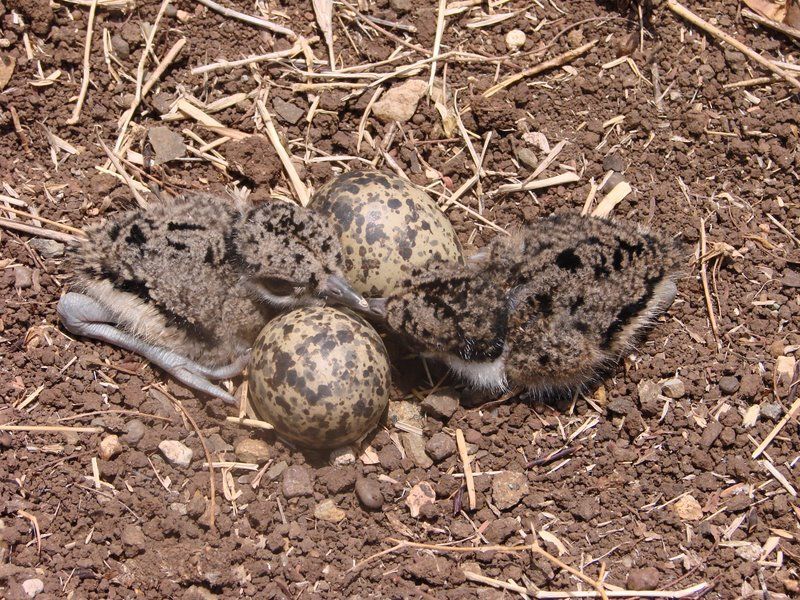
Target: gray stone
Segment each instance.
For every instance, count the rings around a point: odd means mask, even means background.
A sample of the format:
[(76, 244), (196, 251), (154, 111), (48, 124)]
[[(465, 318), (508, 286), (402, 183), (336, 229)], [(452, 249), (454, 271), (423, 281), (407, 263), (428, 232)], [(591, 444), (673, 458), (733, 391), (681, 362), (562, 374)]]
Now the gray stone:
[(678, 377), (673, 377), (662, 382), (662, 392), (667, 398), (678, 399), (684, 396), (686, 391), (686, 388), (683, 380)]
[(621, 173), (625, 171), (626, 165), (625, 161), (619, 154), (615, 152), (604, 157), (602, 164), (604, 170), (609, 171), (609, 170)]
[(173, 131), (167, 127), (160, 126), (148, 129), (148, 138), (155, 154), (155, 164), (162, 164), (179, 158), (183, 158), (186, 154), (186, 147), (182, 136), (178, 133)]
[(281, 461), (271, 466), (266, 472), (265, 475), (267, 481), (275, 480), (282, 475), (285, 470), (287, 469), (288, 465), (286, 461)]
[(457, 450), (455, 441), (452, 436), (440, 432), (435, 434), (429, 439), (425, 445), (425, 449), (428, 455), (437, 463), (453, 455)]
[(118, 34), (114, 34), (111, 38), (111, 45), (113, 50), (117, 57), (123, 60), (127, 59), (130, 55), (131, 50), (130, 45), (123, 37)]
[(268, 444), (262, 440), (246, 438), (237, 443), (235, 447), (235, 453), (237, 460), (246, 463), (253, 463), (260, 464), (266, 462), (270, 455), (270, 449)]
[(185, 467), (189, 465), (193, 456), (193, 451), (180, 441), (174, 440), (165, 440), (159, 443), (158, 447), (168, 462), (174, 465)]
[(452, 389), (443, 389), (429, 394), (423, 401), (421, 405), (424, 412), (429, 415), (446, 422), (451, 418), (459, 406), (459, 401)]
[(305, 467), (300, 465), (292, 465), (284, 470), (282, 488), (284, 497), (288, 499), (305, 496), (309, 496), (313, 494), (313, 487), (310, 470)]
[(16, 289), (25, 289), (30, 288), (33, 284), (33, 272), (28, 266), (21, 265), (14, 267), (14, 273), (15, 281), (14, 285)]
[(407, 432), (401, 432), (401, 441), (407, 455), (417, 466), (425, 469), (430, 468), (433, 464), (433, 460), (425, 453), (425, 441), (423, 436)]
[(367, 478), (360, 478), (356, 481), (355, 488), (355, 492), (360, 502), (367, 508), (373, 510), (379, 510), (382, 506), (384, 502), (384, 497), (377, 481)]
[(494, 505), (500, 510), (507, 510), (518, 504), (521, 499), (528, 494), (529, 488), (526, 475), (524, 473), (512, 471), (505, 471), (497, 475), (492, 478), (492, 497)]
[(723, 394), (730, 395), (735, 393), (739, 388), (739, 380), (734, 376), (723, 376), (719, 382), (719, 386), (720, 390)]
[(57, 241), (43, 238), (34, 238), (29, 241), (29, 243), (43, 258), (56, 258), (64, 256), (65, 252), (65, 244)]
[(760, 405), (760, 410), (761, 414), (773, 421), (778, 421), (783, 414), (784, 410), (782, 405), (778, 402), (765, 402)]
[(144, 423), (138, 419), (133, 419), (125, 424), (125, 433), (121, 436), (121, 440), (127, 444), (132, 445), (136, 445), (143, 437), (146, 431)]
[(291, 124), (296, 124), (306, 115), (306, 111), (305, 111), (294, 104), (275, 97), (272, 102), (275, 113), (285, 122)]

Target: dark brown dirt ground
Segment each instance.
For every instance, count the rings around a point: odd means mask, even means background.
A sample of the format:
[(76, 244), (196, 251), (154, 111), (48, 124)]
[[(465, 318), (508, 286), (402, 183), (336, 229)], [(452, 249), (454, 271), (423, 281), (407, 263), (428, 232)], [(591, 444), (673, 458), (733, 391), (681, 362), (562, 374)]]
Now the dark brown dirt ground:
[[(485, 162), (484, 193), (533, 170), (516, 159), (522, 147), (543, 158), (530, 133), (570, 142), (544, 177), (560, 173), (559, 162), (582, 171), (581, 182), (538, 192), (461, 200), (504, 228), (558, 211), (580, 211), (593, 179), (615, 169), (635, 190), (613, 212), (698, 246), (702, 219), (709, 249), (726, 249), (726, 258), (707, 262), (720, 337), (714, 340), (696, 262), (687, 264), (678, 299), (648, 339), (590, 399), (558, 407), (522, 402), (459, 408), (452, 415), (423, 417), (423, 440), (436, 463), (393, 426), (379, 432), (370, 443), (379, 460), (338, 466), (295, 452), (270, 435), (225, 422), (230, 408), (167, 384), (194, 418), (218, 460), (234, 460), (233, 448), (244, 438), (264, 438), (270, 447), (266, 474), (253, 486), (253, 471), (217, 472), (216, 529), (207, 528), (208, 476), (198, 435), (151, 384), (165, 378), (134, 356), (90, 341), (69, 339), (59, 328), (54, 308), (68, 281), (59, 247), (7, 229), (0, 230), (0, 425), (95, 425), (104, 433), (0, 432), (0, 597), (21, 599), (41, 581), (40, 598), (420, 597), (457, 598), (519, 596), (466, 579), (465, 570), (545, 591), (588, 589), (549, 561), (523, 553), (436, 553), (408, 548), (353, 565), (394, 545), (390, 538), (434, 544), (531, 544), (534, 529), (543, 547), (594, 578), (604, 562), (607, 583), (629, 588), (676, 589), (707, 581), (706, 598), (775, 597), (797, 593), (800, 552), (797, 498), (763, 466), (765, 460), (797, 489), (800, 449), (796, 420), (789, 422), (757, 461), (750, 455), (792, 405), (798, 384), (773, 381), (778, 357), (795, 357), (800, 343), (800, 250), (800, 207), (797, 97), (785, 82), (725, 90), (727, 84), (766, 74), (681, 21), (657, 1), (640, 49), (637, 11), (594, 0), (530, 3), (513, 0), (493, 10), (518, 14), (493, 26), (471, 29), (466, 24), (484, 14), (479, 7), (448, 18), (441, 47), (504, 57), (504, 33), (517, 26), (529, 35), (523, 54), (498, 62), (447, 62), (447, 85), (458, 92), (466, 128), (482, 137), (493, 131)], [(44, 0), (12, 0), (0, 6), (0, 58), (17, 60), (12, 78), (0, 95), (0, 194), (18, 198), (49, 219), (80, 228), (133, 205), (129, 188), (95, 168), (106, 160), (95, 135), (111, 144), (135, 84), (114, 81), (102, 56), (101, 32), (107, 29), (121, 64), (113, 68), (134, 77), (142, 46), (141, 24), (153, 22), (159, 3), (139, 0), (129, 14), (100, 9), (96, 19), (89, 91), (79, 124), (66, 125), (79, 90), (88, 7)], [(206, 102), (271, 83), (270, 108), (306, 183), (318, 187), (332, 176), (336, 162), (303, 162), (321, 154), (356, 155), (357, 129), (372, 92), (323, 91), (312, 125), (294, 116), (289, 103), (306, 115), (310, 97), (291, 88), (304, 80), (283, 62), (192, 76), (191, 67), (289, 47), (287, 40), (214, 13), (189, 0), (178, 0), (159, 28), (154, 47), (159, 57), (182, 36), (187, 45), (133, 119), (137, 127), (161, 125), (158, 108), (186, 93)], [(453, 191), (474, 174), (461, 136), (445, 139), (435, 107), (422, 101), (413, 119), (394, 132), (388, 154), (419, 184), (441, 180)], [(167, 189), (221, 189), (235, 177), (260, 197), (290, 189), (271, 150), (226, 144), (220, 151), (247, 175), (227, 175), (204, 160), (173, 161), (148, 170)], [(736, 1), (689, 2), (696, 12), (759, 51), (798, 63), (798, 49), (790, 41), (739, 18)], [(358, 3), (366, 14), (416, 27), (416, 32), (392, 31), (427, 50), (433, 45), (437, 4), (414, 0), (369, 0)], [(340, 67), (386, 59), (399, 44), (372, 29), (333, 18)], [(598, 46), (566, 67), (523, 80), (486, 102), (477, 95), (501, 78), (595, 38)], [(306, 36), (318, 35), (310, 2), (288, 1), (271, 5), (275, 20)], [(476, 472), (477, 507), (470, 512), (460, 490), (462, 466), (451, 440), (455, 429), (463, 430)], [(468, 250), (481, 246), (495, 234), (456, 206), (448, 212)], [(250, 99), (213, 115), (227, 126), (252, 133), (254, 106)], [(188, 468), (166, 464), (157, 446), (163, 440), (181, 440), (195, 451)], [(413, 519), (404, 500), (419, 482), (430, 482), (437, 499)], [(686, 390), (678, 399), (647, 395), (647, 384), (678, 376)], [(364, 509), (353, 488), (363, 479), (380, 490), (385, 501), (375, 510)], [(100, 441), (112, 433), (122, 437), (122, 452), (107, 461), (98, 458)], [(287, 499), (289, 478), (310, 475), (311, 489)], [(370, 117), (366, 128), (380, 148), (391, 128)], [(345, 511), (339, 523), (317, 518), (326, 499)], [(51, 152), (48, 132), (75, 146), (79, 153)], [(177, 133), (188, 127), (208, 141), (214, 135), (186, 120), (167, 123)], [(573, 453), (545, 464), (526, 464), (567, 446)], [(626, 65), (601, 67), (628, 51), (642, 77)], [(386, 166), (374, 147), (364, 142), (358, 155)], [(255, 3), (227, 0), (224, 4), (252, 14)], [(62, 71), (51, 86), (33, 86), (42, 75)], [(500, 488), (508, 478), (518, 483), (510, 501)], [(665, 94), (656, 107), (652, 67)], [(760, 414), (752, 426), (742, 421), (755, 407)], [(328, 56), (323, 44), (313, 45), (317, 57)], [(95, 488), (93, 459), (103, 484)], [(409, 62), (427, 57), (412, 50)]]

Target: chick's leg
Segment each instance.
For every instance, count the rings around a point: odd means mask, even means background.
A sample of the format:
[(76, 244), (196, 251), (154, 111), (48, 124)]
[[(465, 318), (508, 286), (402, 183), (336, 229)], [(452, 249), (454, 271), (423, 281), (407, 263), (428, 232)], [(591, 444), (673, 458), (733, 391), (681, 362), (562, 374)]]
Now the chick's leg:
[(72, 333), (109, 343), (140, 355), (162, 369), (182, 383), (194, 389), (222, 399), (226, 402), (233, 404), (237, 402), (233, 396), (220, 387), (210, 382), (207, 378), (226, 378), (239, 374), (246, 364), (248, 357), (246, 354), (229, 365), (213, 368), (206, 367), (170, 350), (145, 341), (115, 326), (116, 318), (113, 312), (92, 298), (83, 294), (69, 292), (62, 297), (57, 307), (57, 311), (66, 329)]

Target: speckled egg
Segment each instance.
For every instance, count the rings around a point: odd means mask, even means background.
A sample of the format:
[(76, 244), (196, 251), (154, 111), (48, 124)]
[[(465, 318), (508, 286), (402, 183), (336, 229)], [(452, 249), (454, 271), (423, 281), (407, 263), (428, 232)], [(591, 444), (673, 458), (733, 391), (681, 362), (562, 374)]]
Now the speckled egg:
[(354, 288), (365, 296), (378, 297), (386, 296), (396, 290), (414, 267), (423, 266), (432, 259), (462, 261), (462, 251), (455, 232), (448, 219), (429, 195), (409, 182), (397, 176), (375, 171), (351, 171), (332, 180), (316, 193), (311, 204), (313, 208), (332, 217), (342, 230), (341, 240), (344, 252), (344, 271)]
[(388, 404), (390, 380), (389, 360), (382, 339), (369, 323), (354, 314), (329, 307), (316, 306), (301, 308), (288, 312), (269, 322), (260, 333), (254, 344), (249, 370), (250, 403), (258, 416), (273, 425), (280, 436), (302, 447), (317, 449), (335, 448), (357, 440), (374, 428)]

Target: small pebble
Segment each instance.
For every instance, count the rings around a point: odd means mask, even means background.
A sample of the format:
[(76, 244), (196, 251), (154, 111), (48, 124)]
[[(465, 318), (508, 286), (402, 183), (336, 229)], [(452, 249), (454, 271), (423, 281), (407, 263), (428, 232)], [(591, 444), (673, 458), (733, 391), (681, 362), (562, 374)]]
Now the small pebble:
[(99, 456), (104, 460), (109, 460), (121, 452), (123, 449), (118, 436), (114, 435), (108, 435), (102, 439), (99, 445)]
[(437, 463), (453, 455), (456, 451), (456, 444), (452, 436), (440, 432), (435, 434), (429, 439), (425, 445), (425, 450), (430, 457)]
[(348, 446), (337, 448), (331, 451), (329, 459), (332, 464), (336, 466), (346, 466), (354, 464), (356, 461), (356, 457), (352, 447)]
[(282, 488), (284, 497), (288, 499), (305, 496), (309, 496), (313, 494), (313, 486), (310, 471), (306, 467), (299, 465), (291, 465), (283, 473), (283, 479)]
[(743, 398), (748, 399), (752, 399), (756, 397), (759, 392), (763, 387), (761, 375), (750, 373), (743, 376), (740, 385), (740, 392)]
[(421, 79), (410, 79), (400, 84), (397, 84), (388, 89), (373, 106), (372, 111), (376, 118), (385, 123), (394, 121), (403, 122), (409, 121), (416, 111), (418, 103), (427, 90), (427, 82)]
[(735, 393), (739, 388), (739, 380), (734, 376), (723, 376), (719, 382), (719, 386), (720, 390), (723, 394), (730, 395)]
[(121, 440), (127, 444), (132, 445), (136, 445), (143, 437), (146, 431), (144, 423), (138, 419), (133, 419), (125, 424), (125, 433), (121, 436)]
[(267, 481), (275, 480), (282, 475), (285, 470), (287, 469), (288, 465), (286, 461), (281, 461), (271, 466), (266, 472), (265, 475)]
[(317, 519), (332, 523), (336, 523), (341, 521), (345, 518), (346, 514), (342, 509), (338, 508), (332, 500), (326, 499), (319, 503), (314, 510), (314, 514)]
[(420, 468), (427, 469), (433, 465), (433, 460), (425, 453), (425, 441), (423, 436), (407, 432), (401, 432), (401, 438), (402, 444), (408, 457)]
[(783, 407), (780, 403), (776, 402), (765, 402), (760, 405), (760, 413), (770, 420), (774, 421), (778, 421), (781, 417), (784, 411)]
[(489, 524), (483, 532), (484, 537), (492, 544), (501, 544), (505, 542), (517, 532), (520, 527), (519, 523), (516, 518), (509, 517), (493, 520)]
[(624, 158), (615, 152), (604, 157), (602, 164), (604, 170), (609, 171), (613, 171), (619, 173), (625, 172), (626, 164)]
[(33, 271), (29, 267), (23, 266), (15, 266), (14, 271), (15, 282), (14, 285), (16, 289), (25, 289), (30, 288), (33, 284)]
[(596, 498), (587, 497), (580, 500), (573, 511), (573, 514), (584, 521), (589, 521), (599, 515), (600, 509), (599, 500)]
[(701, 436), (700, 441), (700, 447), (707, 449), (711, 447), (720, 435), (724, 427), (720, 422), (713, 420), (708, 423)]
[(506, 34), (505, 39), (506, 44), (509, 51), (513, 52), (518, 50), (524, 46), (526, 42), (526, 35), (521, 29), (512, 29)]
[(159, 126), (161, 127), (153, 127), (148, 130), (148, 139), (154, 151), (156, 164), (162, 164), (177, 159), (182, 158), (187, 154), (186, 146), (183, 140), (183, 136), (167, 127)]
[(294, 104), (276, 97), (272, 100), (274, 112), (285, 122), (289, 124), (296, 124), (306, 115), (306, 111)]
[(518, 504), (522, 498), (528, 494), (529, 488), (526, 475), (524, 473), (512, 471), (505, 471), (493, 477), (492, 482), (492, 501), (499, 510), (506, 510)]
[(168, 462), (171, 464), (184, 467), (189, 465), (193, 456), (193, 451), (180, 441), (174, 440), (165, 440), (159, 443), (158, 447)]
[(35, 578), (31, 578), (33, 579), (28, 579), (23, 582), (22, 585), (23, 590), (29, 598), (33, 598), (44, 590), (44, 584), (41, 579)]
[(446, 422), (451, 418), (459, 406), (459, 401), (452, 389), (438, 391), (430, 394), (425, 398), (421, 404), (422, 410), (429, 415)]
[(684, 396), (686, 392), (685, 382), (677, 376), (666, 380), (662, 383), (662, 393), (669, 398), (678, 399)]
[(359, 500), (364, 507), (373, 510), (379, 510), (382, 506), (384, 502), (384, 497), (377, 481), (367, 478), (360, 478), (356, 481), (355, 488), (355, 492)]
[(646, 567), (644, 568), (635, 568), (630, 570), (627, 579), (627, 588), (631, 590), (657, 590), (660, 579), (660, 572), (654, 567)]
[(114, 34), (111, 38), (111, 46), (114, 52), (119, 59), (124, 60), (129, 58), (131, 50), (130, 45), (123, 37), (118, 34)]
[(146, 540), (141, 528), (135, 525), (129, 524), (124, 527), (121, 534), (121, 541), (125, 549), (125, 555), (130, 558), (143, 552), (146, 546)]
[(235, 445), (235, 454), (238, 461), (246, 463), (252, 463), (261, 464), (267, 461), (271, 452), (268, 444), (262, 440), (248, 438), (242, 440)]
[(57, 258), (63, 256), (65, 253), (65, 246), (63, 243), (53, 240), (42, 238), (34, 238), (29, 241), (29, 243), (43, 258)]

